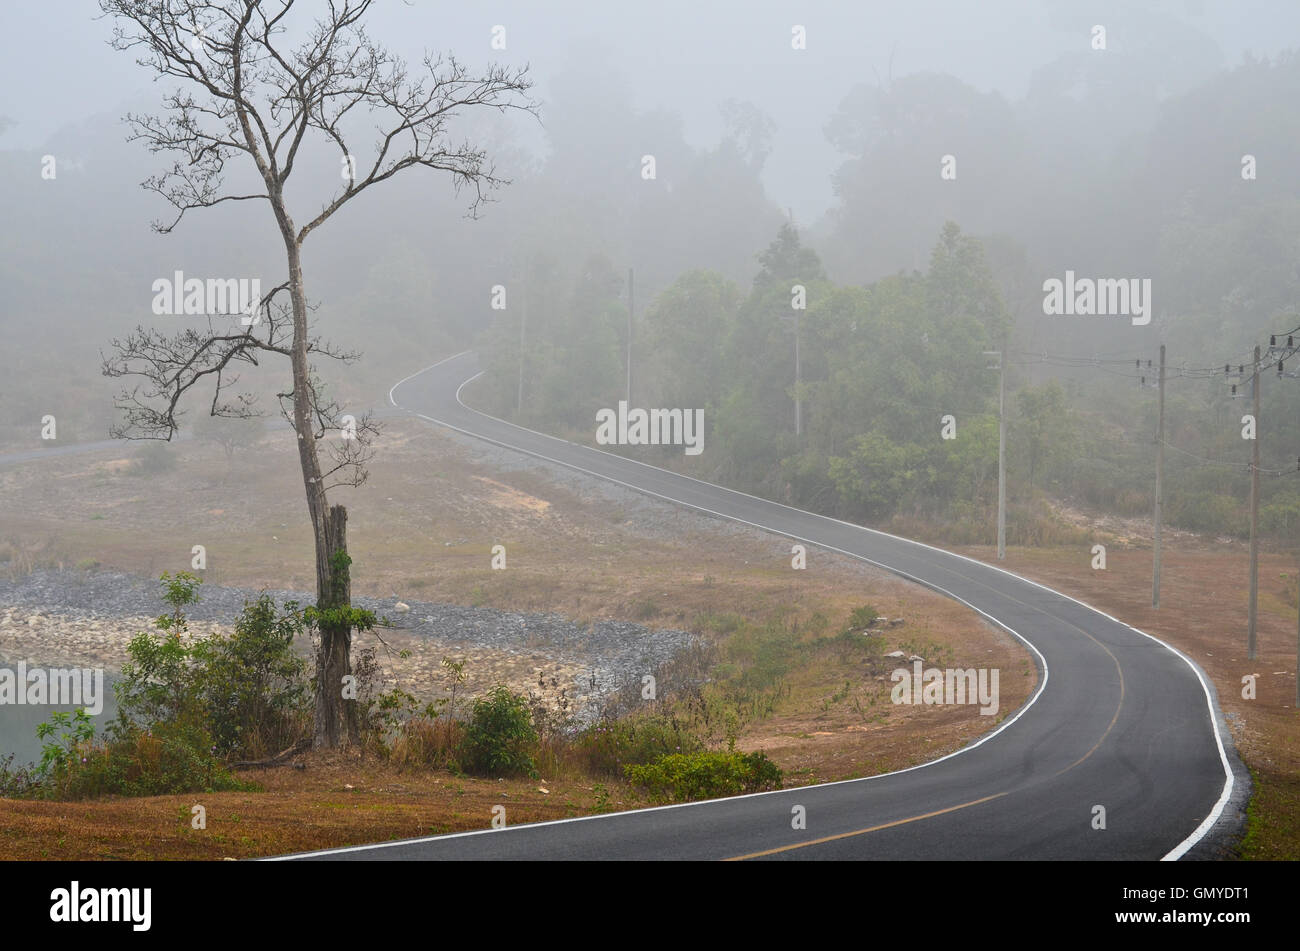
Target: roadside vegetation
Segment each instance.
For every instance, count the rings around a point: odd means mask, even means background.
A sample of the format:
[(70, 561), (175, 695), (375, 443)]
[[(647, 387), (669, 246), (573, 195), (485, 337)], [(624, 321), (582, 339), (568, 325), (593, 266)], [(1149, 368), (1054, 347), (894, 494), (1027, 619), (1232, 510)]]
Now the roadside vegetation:
[[(535, 686), (523, 693), (499, 684), (475, 697), (465, 696), (466, 662), (443, 658), (443, 689), (435, 696), (417, 696), (399, 687), (387, 687), (377, 648), (360, 650), (355, 683), (344, 690), (360, 726), (356, 752), (361, 762), (414, 774), (444, 771), (461, 777), (567, 779), (628, 785), (652, 802), (677, 802), (783, 788), (786, 773), (762, 750), (737, 748), (744, 731), (789, 709), (800, 675), (829, 668), (858, 672), (820, 700), (821, 707), (851, 709), (864, 724), (883, 721), (891, 712), (885, 675), (893, 661), (884, 656), (883, 619), (875, 608), (863, 604), (836, 626), (819, 612), (800, 623), (781, 617), (760, 624), (733, 613), (699, 616), (696, 626), (708, 639), (639, 681), (630, 681), (607, 694), (597, 715), (579, 718), (567, 689), (541, 673)], [(291, 601), (278, 606), (267, 596), (246, 603), (230, 635), (190, 636), (185, 610), (200, 599), (201, 579), (185, 571), (160, 578), (166, 611), (155, 620), (155, 630), (134, 636), (115, 691), (119, 713), (99, 737), (84, 711), (55, 714), (37, 729), (44, 748), (38, 764), (0, 764), (0, 795), (14, 798), (64, 800), (260, 790), (240, 772), (285, 763), (308, 747), (311, 734), (312, 673), (304, 656), (312, 635), (312, 612)], [(953, 658), (936, 644), (907, 642), (939, 663)], [(797, 705), (809, 703), (801, 690)]]
[[(464, 697), (465, 662), (444, 658), (445, 692), (427, 699), (395, 687), (383, 689), (383, 672), (374, 647), (361, 650), (354, 689), (344, 695), (356, 705), (360, 758), (408, 771), (445, 770), (457, 775), (499, 777), (577, 776), (628, 781), (656, 800), (679, 801), (782, 788), (783, 772), (762, 751), (738, 752), (736, 742), (742, 725), (772, 713), (786, 688), (782, 680), (797, 664), (813, 662), (825, 639), (799, 640), (798, 632), (776, 625), (756, 626), (733, 614), (701, 621), (726, 635), (719, 651), (701, 650), (675, 662), (679, 669), (659, 672), (689, 685), (664, 699), (632, 682), (609, 697), (596, 721), (580, 726), (566, 689), (541, 676), (535, 689), (522, 694), (500, 685), (475, 698)], [(99, 737), (85, 712), (56, 713), (37, 729), (43, 744), (41, 762), (20, 766), (0, 761), (0, 795), (12, 798), (67, 800), (259, 789), (238, 777), (239, 769), (269, 765), (306, 748), (311, 734), (312, 677), (300, 650), (312, 636), (312, 613), (292, 601), (278, 606), (267, 596), (246, 604), (230, 636), (190, 637), (185, 610), (199, 599), (200, 578), (187, 572), (162, 575), (162, 598), (169, 610), (131, 641), (120, 681), (115, 686), (119, 714)], [(856, 611), (854, 620), (876, 619), (874, 609)]]

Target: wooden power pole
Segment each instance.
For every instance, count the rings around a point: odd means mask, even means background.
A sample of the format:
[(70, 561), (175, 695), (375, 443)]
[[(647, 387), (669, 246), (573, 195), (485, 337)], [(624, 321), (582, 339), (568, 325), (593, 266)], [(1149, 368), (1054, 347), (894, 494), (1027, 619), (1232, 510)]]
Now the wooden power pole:
[(526, 293), (521, 293), (521, 324), (520, 347), (518, 381), (517, 390), (516, 421), (520, 418), (522, 403), (522, 397), (524, 385), (525, 359), (527, 304)]
[(627, 336), (627, 402), (630, 409), (633, 405), (633, 329), (634, 307), (634, 282), (633, 267), (628, 267), (628, 313)]
[(1000, 351), (984, 351), (983, 356), (998, 356), (999, 364), (995, 367), (988, 367), (999, 371), (999, 448), (998, 471), (998, 507), (997, 518), (998, 560), (1005, 560), (1006, 520), (1005, 516), (1006, 504), (1005, 467), (1006, 445), (1005, 392), (1005, 375), (1006, 353), (1004, 340), (1004, 348)]
[(1165, 408), (1166, 358), (1166, 346), (1161, 344), (1159, 354), (1159, 380), (1156, 470), (1154, 509), (1153, 576), (1152, 604), (1154, 609), (1158, 609), (1160, 605), (1162, 542), (1162, 520), (1165, 444), (1165, 431), (1164, 426)]
[(1254, 348), (1254, 362), (1252, 382), (1253, 398), (1253, 445), (1251, 470), (1250, 519), (1250, 551), (1248, 627), (1248, 659), (1254, 660), (1256, 656), (1258, 592), (1258, 551), (1259, 547), (1258, 528), (1260, 462), (1260, 346)]

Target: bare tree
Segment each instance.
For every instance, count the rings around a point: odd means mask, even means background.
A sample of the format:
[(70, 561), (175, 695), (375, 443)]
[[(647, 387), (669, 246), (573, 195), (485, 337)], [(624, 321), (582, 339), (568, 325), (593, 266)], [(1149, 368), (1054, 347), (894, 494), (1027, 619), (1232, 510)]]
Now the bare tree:
[[(328, 503), (327, 491), (336, 485), (360, 485), (376, 428), (367, 417), (329, 443), (329, 458), (323, 465), (320, 444), (328, 431), (342, 429), (338, 406), (324, 398), (311, 357), (324, 356), (350, 363), (358, 355), (334, 349), (312, 335), (301, 258), (304, 240), (347, 202), (405, 169), (421, 166), (451, 174), (456, 188), (472, 191), (471, 218), (502, 180), (479, 147), (452, 141), (449, 123), (465, 108), (536, 111), (526, 70), (491, 66), (475, 75), (453, 56), (425, 55), (419, 76), (411, 77), (405, 62), (371, 40), (361, 23), (373, 0), (330, 0), (307, 7), (318, 18), (294, 29), (306, 38), (292, 49), (286, 41), (295, 0), (100, 0), (101, 11), (115, 19), (113, 47), (138, 53), (137, 63), (178, 84), (163, 100), (163, 115), (127, 115), (132, 140), (142, 140), (152, 152), (177, 155), (170, 169), (143, 182), (177, 209), (173, 219), (154, 223), (155, 230), (168, 234), (189, 211), (229, 202), (266, 201), (272, 213), (286, 253), (287, 279), (256, 303), (251, 313), (210, 317), (206, 330), (189, 329), (170, 335), (141, 327), (125, 340), (115, 340), (103, 371), (110, 376), (141, 376), (144, 381), (118, 398), (125, 417), (115, 436), (169, 439), (177, 432), (178, 403), (189, 389), (212, 385), (211, 416), (258, 416), (251, 395), (229, 396), (241, 364), (254, 366), (273, 353), (288, 359), (292, 388), (279, 394), (281, 409), (297, 434), (301, 472), (314, 533), (318, 603), (312, 615), (319, 631), (314, 736), (316, 748), (344, 745), (357, 736), (353, 705), (343, 700), (343, 678), (349, 675), (352, 632), (374, 625), (373, 614), (351, 608), (345, 507)], [(301, 157), (304, 142), (315, 138), (338, 150), (349, 176), (305, 224), (298, 225), (285, 200), (285, 186)], [(248, 193), (223, 189), (225, 164), (238, 156), (254, 165), (263, 190)], [(362, 159), (349, 147), (344, 126), (367, 114), (377, 118), (375, 145)]]

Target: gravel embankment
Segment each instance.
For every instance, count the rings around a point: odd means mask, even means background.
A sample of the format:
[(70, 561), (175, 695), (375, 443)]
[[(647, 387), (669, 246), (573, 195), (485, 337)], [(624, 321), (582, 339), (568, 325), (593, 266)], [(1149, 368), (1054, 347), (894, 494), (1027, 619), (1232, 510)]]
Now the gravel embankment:
[[(399, 675), (404, 687), (420, 692), (438, 688), (443, 679), (437, 664), (444, 654), (470, 657), (471, 685), (499, 679), (520, 687), (540, 671), (558, 678), (576, 700), (579, 714), (590, 712), (593, 702), (620, 684), (655, 669), (697, 639), (690, 632), (652, 629), (624, 621), (599, 621), (585, 627), (558, 615), (508, 612), (490, 609), (407, 600), (410, 612), (396, 613), (397, 598), (355, 597), (354, 604), (388, 617), (394, 628), (380, 633), (396, 647), (412, 649), (412, 658), (380, 657), (388, 673)], [(0, 581), (0, 662), (120, 667), (128, 640), (164, 611), (158, 582), (115, 572), (39, 570), (19, 579)], [(192, 633), (199, 635), (218, 630), (227, 632), (245, 603), (262, 593), (248, 589), (205, 585), (200, 589), (201, 600), (187, 611)], [(313, 603), (314, 596), (304, 592), (266, 591), (278, 602)]]

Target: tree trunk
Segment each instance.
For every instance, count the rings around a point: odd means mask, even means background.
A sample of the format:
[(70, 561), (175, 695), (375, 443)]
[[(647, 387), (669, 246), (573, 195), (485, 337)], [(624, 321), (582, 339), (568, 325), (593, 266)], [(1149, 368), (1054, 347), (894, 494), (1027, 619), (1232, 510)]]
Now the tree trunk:
[[(350, 654), (351, 626), (348, 621), (322, 620), (319, 626), (320, 640), (317, 657), (317, 680), (313, 747), (317, 749), (342, 747), (359, 738), (355, 713), (355, 689), (345, 693), (346, 678), (351, 676)], [(325, 558), (317, 558), (318, 590), (318, 605), (327, 618), (336, 612), (346, 612), (350, 607), (350, 578), (346, 548), (346, 508), (336, 504), (325, 512)]]
[(349, 564), (346, 549), (346, 509), (342, 506), (329, 507), (319, 465), (314, 430), (313, 395), (307, 359), (308, 311), (301, 265), (300, 246), (292, 234), (292, 223), (285, 211), (280, 211), (286, 239), (294, 326), (291, 360), (293, 375), (293, 413), (307, 503), (313, 527), (317, 581), (318, 608), (324, 615), (318, 626), (320, 637), (317, 659), (313, 745), (315, 749), (341, 747), (357, 737), (354, 699), (344, 699), (345, 679), (351, 676), (350, 652), (351, 624), (347, 617), (351, 606)]

